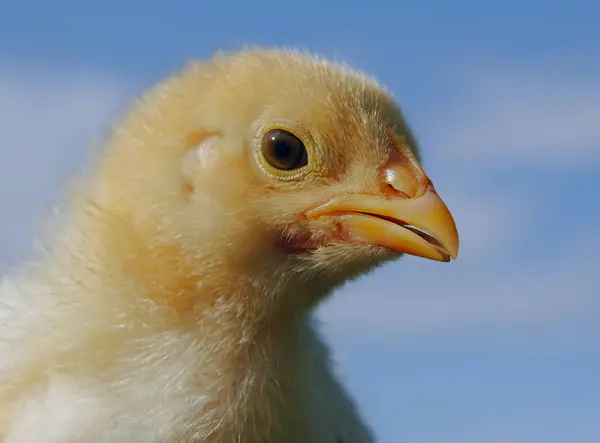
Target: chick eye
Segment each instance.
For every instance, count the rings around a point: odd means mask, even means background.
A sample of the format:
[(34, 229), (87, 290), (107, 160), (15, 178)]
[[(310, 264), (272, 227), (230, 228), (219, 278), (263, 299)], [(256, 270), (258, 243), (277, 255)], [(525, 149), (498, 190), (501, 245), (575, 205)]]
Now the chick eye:
[(291, 170), (298, 169), (308, 164), (308, 158), (307, 151), (303, 142), (298, 137), (287, 131), (280, 129), (275, 129), (266, 133), (262, 142), (262, 150), (265, 160), (273, 167), (277, 169), (286, 171)]

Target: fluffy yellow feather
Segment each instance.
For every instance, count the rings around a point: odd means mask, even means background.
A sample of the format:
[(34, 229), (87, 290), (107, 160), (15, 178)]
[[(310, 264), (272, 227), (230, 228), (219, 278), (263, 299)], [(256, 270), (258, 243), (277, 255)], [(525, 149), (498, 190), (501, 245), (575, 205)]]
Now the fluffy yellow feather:
[(110, 136), (105, 151), (77, 189), (47, 256), (36, 265), (26, 266), (3, 280), (0, 298), (0, 439), (5, 443), (177, 443), (181, 442), (300, 443), (368, 443), (374, 440), (349, 397), (333, 375), (327, 350), (313, 328), (311, 312), (337, 286), (403, 253), (447, 262), (458, 253), (458, 235), (452, 217), (418, 162), (417, 144), (397, 105), (377, 82), (344, 66), (293, 51), (250, 49), (238, 53), (218, 55), (208, 62), (194, 62), (150, 91), (130, 109)]

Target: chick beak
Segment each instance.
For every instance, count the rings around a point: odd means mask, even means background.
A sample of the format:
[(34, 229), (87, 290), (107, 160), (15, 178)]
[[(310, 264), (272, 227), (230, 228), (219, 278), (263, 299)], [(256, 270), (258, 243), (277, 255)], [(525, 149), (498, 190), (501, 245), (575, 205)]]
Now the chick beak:
[(323, 204), (306, 212), (306, 217), (311, 220), (320, 217), (334, 217), (339, 224), (341, 237), (343, 241), (376, 244), (403, 253), (439, 261), (447, 262), (457, 257), (459, 245), (458, 232), (453, 218), (449, 210), (435, 190), (433, 185), (411, 152), (394, 152), (388, 162), (382, 166), (379, 172), (380, 195), (350, 194), (335, 197)]

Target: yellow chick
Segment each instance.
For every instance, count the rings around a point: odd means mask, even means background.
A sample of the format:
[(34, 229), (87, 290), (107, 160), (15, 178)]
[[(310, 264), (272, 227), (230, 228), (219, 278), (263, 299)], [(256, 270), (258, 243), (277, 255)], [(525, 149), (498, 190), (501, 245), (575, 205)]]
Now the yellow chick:
[(458, 254), (458, 236), (454, 220), (419, 163), (417, 145), (397, 105), (375, 81), (347, 67), (295, 51), (250, 49), (194, 63), (157, 86), (132, 107), (111, 135), (101, 157), (77, 188), (46, 258), (3, 279), (0, 296), (0, 440), (4, 443), (371, 443), (373, 436), (330, 367), (328, 351), (312, 325), (312, 310), (339, 285), (405, 253), (446, 262)]

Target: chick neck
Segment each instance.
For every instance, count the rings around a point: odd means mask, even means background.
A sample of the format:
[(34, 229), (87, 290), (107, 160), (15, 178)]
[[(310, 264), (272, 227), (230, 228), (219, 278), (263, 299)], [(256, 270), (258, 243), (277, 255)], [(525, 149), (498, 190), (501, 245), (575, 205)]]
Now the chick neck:
[[(113, 349), (125, 348), (128, 362), (145, 361), (134, 357), (135, 352), (149, 351), (126, 348), (137, 338), (150, 338), (149, 342), (158, 343), (165, 336), (178, 338), (169, 342), (169, 348), (157, 346), (155, 352), (165, 352), (168, 356), (157, 356), (162, 361), (170, 359), (185, 366), (181, 383), (199, 387), (206, 400), (202, 407), (201, 417), (218, 417), (218, 427), (211, 438), (220, 441), (215, 435), (237, 435), (252, 436), (256, 429), (269, 429), (273, 421), (273, 417), (285, 410), (282, 399), (305, 394), (297, 391), (296, 384), (304, 377), (309, 377), (314, 367), (322, 367), (323, 353), (314, 347), (314, 336), (310, 316), (314, 304), (302, 301), (306, 294), (327, 290), (313, 281), (302, 283), (289, 278), (286, 284), (278, 283), (285, 275), (260, 274), (239, 269), (232, 275), (231, 263), (225, 258), (214, 257), (208, 266), (202, 266), (205, 257), (190, 257), (175, 243), (162, 243), (156, 236), (156, 227), (151, 224), (145, 225), (129, 214), (117, 213), (105, 207), (78, 214), (73, 238), (59, 254), (59, 260), (68, 262), (72, 280), (84, 280), (85, 286), (77, 286), (90, 294), (76, 294), (80, 302), (97, 305), (99, 299), (111, 308), (102, 310), (102, 315), (115, 315), (114, 320), (104, 319), (102, 325), (110, 324), (121, 339), (111, 341)], [(99, 317), (97, 311), (87, 318)], [(85, 250), (84, 258), (77, 254)]]
[[(62, 250), (61, 258), (70, 262), (74, 276), (89, 275), (86, 285), (92, 290), (98, 289), (114, 298), (113, 302), (128, 303), (134, 310), (152, 303), (156, 322), (205, 335), (208, 329), (217, 336), (239, 333), (241, 341), (255, 341), (260, 336), (268, 340), (270, 336), (281, 336), (284, 330), (308, 326), (311, 314), (317, 303), (328, 295), (338, 283), (324, 278), (305, 278), (290, 271), (294, 263), (292, 259), (264, 268), (251, 257), (232, 259), (231, 250), (220, 253), (215, 249), (201, 248), (196, 252), (172, 239), (166, 241), (161, 235), (160, 225), (150, 218), (140, 217), (135, 209), (124, 211), (122, 204), (117, 209), (108, 202), (89, 200), (85, 210), (77, 212), (75, 217), (76, 231), (74, 242), (68, 242)], [(74, 252), (84, 250), (86, 256), (84, 260)], [(211, 323), (223, 325), (222, 332)]]

